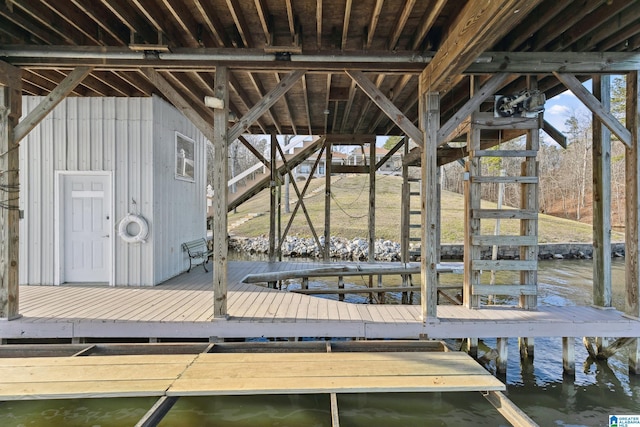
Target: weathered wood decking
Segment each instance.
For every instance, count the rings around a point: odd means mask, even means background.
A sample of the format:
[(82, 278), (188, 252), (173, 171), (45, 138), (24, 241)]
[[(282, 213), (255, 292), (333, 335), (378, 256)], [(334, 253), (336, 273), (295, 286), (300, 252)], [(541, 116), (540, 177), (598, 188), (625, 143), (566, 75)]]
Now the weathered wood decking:
[(640, 322), (626, 317), (616, 310), (601, 310), (590, 307), (556, 307), (542, 306), (532, 312), (510, 307), (498, 307), (475, 309), (445, 305), (438, 306), (438, 317), (436, 322), (423, 323), (419, 316), (420, 306), (353, 304), (270, 289), (240, 282), (247, 274), (289, 269), (317, 268), (317, 263), (282, 263), (230, 262), (229, 269), (228, 319), (213, 319), (211, 274), (200, 268), (172, 279), (159, 286), (147, 288), (106, 287), (89, 285), (49, 286), (21, 286), (20, 291), (21, 319), (0, 323), (0, 339), (52, 338), (150, 338), (169, 339), (282, 337), (417, 338), (422, 335), (431, 338), (496, 337), (565, 337), (598, 336), (616, 337), (637, 336)]

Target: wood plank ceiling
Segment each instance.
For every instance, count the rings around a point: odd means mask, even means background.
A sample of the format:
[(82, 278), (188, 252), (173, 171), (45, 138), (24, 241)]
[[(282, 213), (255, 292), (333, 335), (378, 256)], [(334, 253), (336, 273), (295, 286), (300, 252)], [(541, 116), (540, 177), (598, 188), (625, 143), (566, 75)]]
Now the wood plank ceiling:
[[(399, 128), (380, 111), (343, 70), (360, 69), (411, 121), (417, 122), (418, 77), (428, 61), (439, 48), (467, 1), (459, 0), (38, 0), (0, 0), (0, 58), (23, 68), (23, 94), (46, 95), (77, 65), (94, 65), (93, 72), (73, 91), (72, 96), (148, 96), (159, 93), (139, 68), (151, 65), (205, 117), (211, 114), (201, 103), (205, 95), (212, 96), (215, 68), (225, 53), (232, 56), (224, 63), (230, 67), (230, 110), (240, 118), (294, 68), (306, 68), (307, 74), (251, 128), (251, 132), (266, 133), (273, 130), (282, 134), (400, 134)], [(640, 0), (543, 0), (513, 28), (502, 30), (503, 37), (492, 48), (497, 52), (640, 52)], [(446, 121), (469, 97), (469, 76), (462, 76), (441, 96), (442, 118)], [(550, 72), (538, 77), (540, 87), (550, 97), (565, 89)], [(524, 87), (524, 77), (509, 79), (503, 91), (512, 92)], [(114, 53), (142, 55), (144, 59), (128, 62), (117, 58)], [(102, 58), (81, 53), (99, 51), (98, 47), (113, 55)], [(185, 54), (186, 60), (180, 60), (178, 54)]]

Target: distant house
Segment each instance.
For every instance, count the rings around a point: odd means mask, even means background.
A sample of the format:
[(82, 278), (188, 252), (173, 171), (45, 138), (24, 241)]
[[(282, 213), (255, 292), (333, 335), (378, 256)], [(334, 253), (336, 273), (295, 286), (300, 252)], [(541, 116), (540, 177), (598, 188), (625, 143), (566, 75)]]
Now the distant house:
[[(67, 282), (88, 283), (92, 282), (126, 286), (151, 286), (162, 282), (184, 271), (188, 262), (181, 248), (182, 242), (206, 236), (206, 163), (205, 138), (180, 112), (160, 98), (69, 97), (59, 104), (20, 144), (21, 185), (29, 191), (20, 191), (20, 208), (25, 214), (20, 223), (20, 260), (19, 283), (24, 284), (55, 285)], [(24, 115), (39, 104), (41, 97), (23, 97)]]
[[(313, 167), (316, 162), (319, 152), (316, 152), (307, 158), (294, 169), (294, 175), (296, 180), (306, 180), (309, 176)], [(319, 162), (313, 175), (313, 178), (317, 178), (326, 176), (326, 157), (323, 155)], [(332, 155), (332, 165), (344, 165), (347, 161), (348, 155), (333, 150)]]
[[(377, 173), (382, 174), (401, 174), (402, 160), (400, 153), (396, 152), (378, 169)], [(370, 156), (370, 152), (368, 147), (362, 148), (358, 147), (353, 149), (348, 156), (346, 165), (364, 165), (369, 164)], [(388, 154), (389, 150), (381, 147), (376, 147), (375, 152), (376, 164), (380, 161)]]

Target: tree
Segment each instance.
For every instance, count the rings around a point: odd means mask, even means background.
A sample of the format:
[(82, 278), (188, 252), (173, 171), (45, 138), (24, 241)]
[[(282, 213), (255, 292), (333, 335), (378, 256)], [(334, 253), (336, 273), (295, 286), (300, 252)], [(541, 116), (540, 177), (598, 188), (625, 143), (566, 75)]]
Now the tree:
[(401, 141), (403, 137), (399, 136), (390, 136), (382, 147), (388, 150), (390, 150), (391, 149)]

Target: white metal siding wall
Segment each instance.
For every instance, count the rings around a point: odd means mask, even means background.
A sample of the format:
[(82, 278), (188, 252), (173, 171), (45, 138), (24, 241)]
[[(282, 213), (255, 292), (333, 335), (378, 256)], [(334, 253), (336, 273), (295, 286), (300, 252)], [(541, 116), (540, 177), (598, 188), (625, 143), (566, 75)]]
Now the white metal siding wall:
[[(153, 232), (155, 252), (155, 282), (159, 283), (184, 271), (188, 266), (188, 261), (181, 248), (182, 242), (206, 236), (206, 141), (202, 134), (179, 112), (160, 98), (153, 97), (153, 112), (154, 124), (153, 128), (154, 164), (154, 225)], [(191, 182), (175, 179), (175, 131), (195, 141), (195, 182)]]
[[(21, 190), (20, 206), (25, 212), (25, 218), (20, 223), (20, 284), (54, 284), (55, 189), (54, 184), (55, 171), (113, 171), (115, 177), (114, 194), (114, 225), (130, 208), (129, 200), (135, 199), (142, 213), (152, 222), (153, 193), (151, 188), (152, 166), (151, 149), (152, 101), (148, 98), (66, 98), (23, 141), (20, 146)], [(115, 245), (115, 285), (153, 285), (153, 244), (128, 246), (118, 238), (115, 228), (112, 232)], [(43, 97), (23, 97), (24, 116), (39, 104)]]

